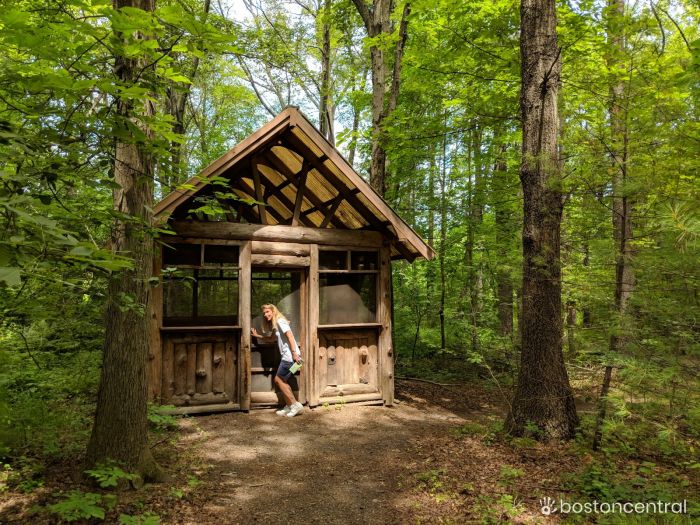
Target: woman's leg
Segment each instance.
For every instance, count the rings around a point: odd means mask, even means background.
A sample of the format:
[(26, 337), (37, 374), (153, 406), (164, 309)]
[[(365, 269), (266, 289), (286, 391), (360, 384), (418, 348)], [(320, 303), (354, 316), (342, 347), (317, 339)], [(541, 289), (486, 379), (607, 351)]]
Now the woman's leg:
[(275, 382), (280, 391), (281, 391), (287, 405), (292, 406), (296, 401), (291, 386), (279, 376), (275, 375)]

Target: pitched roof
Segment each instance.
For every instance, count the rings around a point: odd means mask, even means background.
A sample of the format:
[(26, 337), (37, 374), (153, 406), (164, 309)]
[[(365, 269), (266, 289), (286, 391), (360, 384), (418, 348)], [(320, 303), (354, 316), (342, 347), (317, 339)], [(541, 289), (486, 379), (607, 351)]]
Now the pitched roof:
[[(296, 107), (287, 107), (279, 115), (256, 131), (156, 205), (154, 212), (162, 221), (170, 217), (183, 218), (190, 214), (191, 201), (198, 197), (215, 197), (227, 211), (226, 220), (238, 221), (242, 219), (251, 223), (297, 225), (319, 228), (364, 229), (384, 232), (391, 240), (393, 257), (412, 261), (419, 256), (431, 260), (435, 255), (433, 250), (370, 186), (304, 116)], [(226, 193), (234, 193), (236, 197), (227, 199)]]

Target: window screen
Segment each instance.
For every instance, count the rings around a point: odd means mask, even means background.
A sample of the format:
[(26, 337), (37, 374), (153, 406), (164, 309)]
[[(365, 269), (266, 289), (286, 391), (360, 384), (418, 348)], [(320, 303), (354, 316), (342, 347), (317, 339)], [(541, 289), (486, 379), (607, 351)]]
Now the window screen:
[(319, 293), (320, 297), (319, 320), (320, 324), (340, 324), (367, 323), (376, 321), (376, 274), (354, 274), (321, 274), (319, 281), (320, 288)]

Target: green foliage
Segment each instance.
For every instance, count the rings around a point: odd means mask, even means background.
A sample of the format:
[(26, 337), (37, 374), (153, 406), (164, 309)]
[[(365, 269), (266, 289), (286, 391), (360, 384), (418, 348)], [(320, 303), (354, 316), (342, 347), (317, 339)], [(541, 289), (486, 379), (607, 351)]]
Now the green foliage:
[(182, 488), (171, 487), (169, 494), (172, 497), (176, 499), (181, 499), (185, 496), (185, 492)]
[(512, 489), (514, 483), (520, 478), (524, 475), (524, 471), (521, 469), (513, 467), (509, 465), (502, 465), (499, 475), (498, 482), (500, 485), (507, 489)]
[(99, 465), (92, 469), (85, 471), (88, 475), (96, 480), (101, 488), (106, 488), (117, 487), (120, 481), (120, 480), (131, 481), (138, 478), (137, 474), (130, 473), (126, 472), (114, 464), (105, 464), (103, 465)]
[[(390, 50), (397, 36), (366, 39), (353, 3), (334, 2), (328, 14), (312, 3), (293, 15), (280, 2), (259, 1), (244, 23), (202, 9), (203, 2), (163, 2), (152, 15), (130, 7), (117, 12), (104, 0), (65, 1), (15, 2), (0, 11), (0, 243), (0, 455), (8, 464), (0, 478), (0, 487), (32, 490), (42, 484), (38, 462), (77, 455), (85, 446), (96, 393), (103, 338), (103, 312), (109, 278), (132, 267), (129, 254), (114, 254), (108, 247), (114, 219), (128, 220), (143, 236), (167, 231), (131, 221), (112, 210), (114, 138), (135, 141), (152, 155), (156, 168), (155, 196), (163, 196), (256, 129), (267, 116), (290, 102), (316, 117), (324, 24), (330, 23), (332, 72), (330, 97), (336, 117), (338, 143), (360, 172), (366, 171), (371, 146), (369, 44)], [(576, 310), (563, 336), (567, 362), (591, 373), (574, 386), (592, 401), (598, 393), (602, 366), (615, 365), (601, 453), (573, 483), (573, 489), (591, 497), (630, 498), (649, 484), (649, 494), (668, 497), (683, 487), (700, 444), (700, 391), (697, 380), (700, 338), (697, 328), (699, 163), (697, 153), (700, 53), (697, 6), (681, 1), (665, 14), (661, 4), (639, 5), (613, 17), (603, 3), (558, 3), (559, 35), (563, 64), (560, 104), (564, 207), (561, 240), (563, 302)], [(515, 1), (476, 2), (420, 0), (412, 3), (397, 109), (384, 121), (383, 138), (389, 163), (387, 201), (436, 249), (435, 260), (393, 264), (394, 334), (398, 373), (447, 383), (487, 379), (507, 394), (519, 365), (522, 199), (518, 174), (520, 164), (518, 10)], [(624, 108), (626, 180), (622, 191), (632, 206), (634, 288), (625, 318), (617, 316), (614, 297), (616, 244), (612, 231), (611, 86), (624, 84), (621, 103)], [(479, 500), (485, 521), (512, 520), (521, 507), (513, 490), (519, 471), (509, 466), (498, 478), (506, 493)], [(524, 438), (504, 439), (498, 422), (487, 426), (471, 422), (454, 430), (455, 437), (470, 436), (486, 444), (507, 443), (516, 448), (530, 448), (542, 431), (531, 423)], [(113, 72), (117, 54), (155, 64), (136, 84), (120, 82)], [(225, 202), (236, 200), (224, 178), (212, 184), (212, 197), (196, 203), (200, 210), (221, 219)], [(416, 478), (422, 489), (444, 497), (445, 473), (435, 468)], [(148, 420), (157, 432), (175, 428), (176, 419), (151, 407)], [(76, 493), (69, 497), (84, 518), (105, 502)], [(173, 95), (188, 95), (181, 130), (168, 106)], [(589, 448), (593, 427), (592, 416), (583, 414), (577, 447)], [(145, 307), (128, 296), (114, 297), (121, 309), (142, 313)], [(115, 483), (128, 473), (96, 469), (104, 483)], [(133, 119), (124, 119), (114, 103), (117, 97), (133, 106)], [(613, 459), (640, 463), (634, 471), (615, 472)], [(624, 353), (610, 353), (611, 335), (624, 339)], [(120, 517), (123, 522), (153, 523), (154, 515)], [(615, 29), (624, 33), (624, 49), (611, 43), (609, 36)], [(505, 306), (513, 327), (503, 327), (500, 309)], [(156, 109), (155, 116), (144, 111), (144, 100)], [(667, 465), (675, 465), (677, 479), (668, 474)], [(173, 497), (183, 498), (185, 489), (174, 489)]]
[(122, 514), (119, 517), (119, 523), (123, 525), (160, 525), (160, 517), (154, 513), (148, 512), (143, 514), (133, 516)]
[(464, 436), (468, 436), (481, 437), (485, 435), (487, 431), (486, 427), (479, 423), (473, 422), (468, 422), (452, 430), (453, 434), (458, 437)]
[(66, 495), (65, 499), (55, 504), (50, 505), (47, 507), (49, 511), (57, 515), (63, 520), (69, 522), (94, 518), (105, 519), (105, 509), (100, 505), (104, 504), (102, 495), (94, 493), (85, 493), (78, 491), (71, 491)]
[[(42, 365), (39, 369), (26, 353), (12, 352), (12, 346), (8, 344), (5, 350), (0, 350), (0, 359), (5, 357), (5, 365), (0, 373), (0, 393), (5, 401), (0, 404), (0, 417), (5, 422), (0, 429), (0, 452), (7, 456), (15, 456), (21, 453), (41, 456), (62, 457), (69, 456), (82, 450), (87, 441), (91, 415), (99, 372), (100, 356), (98, 352), (80, 351), (55, 354), (48, 350), (36, 354), (35, 358)], [(73, 340), (63, 341), (60, 334), (53, 334), (53, 341), (43, 339), (42, 343), (60, 347), (73, 345)]]
[(175, 429), (178, 425), (178, 417), (172, 414), (168, 413), (168, 411), (174, 409), (176, 406), (168, 405), (160, 405), (148, 404), (148, 420), (151, 426), (151, 428), (157, 432), (162, 432)]
[(445, 471), (442, 469), (433, 469), (416, 474), (416, 480), (419, 487), (424, 490), (434, 495), (442, 491), (444, 487), (444, 479)]

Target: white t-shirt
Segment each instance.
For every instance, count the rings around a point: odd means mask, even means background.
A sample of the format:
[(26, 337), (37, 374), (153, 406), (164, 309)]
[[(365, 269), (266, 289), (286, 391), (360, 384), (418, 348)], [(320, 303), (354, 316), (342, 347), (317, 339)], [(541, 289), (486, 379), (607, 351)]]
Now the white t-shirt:
[[(292, 362), (294, 361), (286, 334), (292, 330), (287, 319), (279, 319), (277, 322), (278, 330), (277, 328), (278, 347), (280, 351), (282, 361)], [(301, 352), (297, 342), (297, 346), (296, 351), (301, 358)]]

